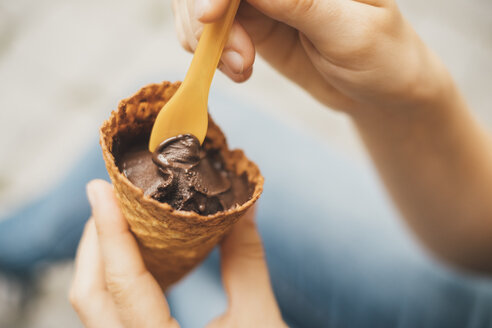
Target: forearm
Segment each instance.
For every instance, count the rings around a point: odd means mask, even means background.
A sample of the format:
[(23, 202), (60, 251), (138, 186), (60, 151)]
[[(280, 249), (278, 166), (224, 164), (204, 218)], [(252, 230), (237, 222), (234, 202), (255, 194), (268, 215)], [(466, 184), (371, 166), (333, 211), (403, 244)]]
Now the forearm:
[[(448, 260), (468, 267), (492, 270), (492, 218), (492, 175), (492, 149), (489, 139), (468, 111), (465, 104), (442, 65), (430, 53), (400, 12), (395, 1), (281, 1), (259, 0), (244, 2), (238, 14), (242, 26), (232, 38), (231, 47), (244, 58), (243, 72), (250, 72), (256, 50), (277, 70), (301, 86), (328, 107), (346, 112), (352, 116), (385, 182), (409, 224), (432, 250)], [(180, 40), (185, 45), (196, 44), (196, 34), (189, 18), (179, 20), (191, 23), (181, 27)], [(229, 0), (216, 0), (214, 8), (200, 18), (202, 23), (209, 23), (221, 17), (219, 4), (225, 4)], [(230, 67), (224, 71), (237, 82), (237, 76), (244, 76)], [(187, 5), (188, 1), (176, 1), (175, 9)]]
[(354, 121), (386, 185), (408, 223), (422, 241), (437, 255), (447, 261), (468, 269), (492, 272), (492, 144), (489, 136), (471, 115), (465, 103), (448, 74), (441, 72), (441, 89), (428, 99), (402, 108), (368, 109), (352, 116)]

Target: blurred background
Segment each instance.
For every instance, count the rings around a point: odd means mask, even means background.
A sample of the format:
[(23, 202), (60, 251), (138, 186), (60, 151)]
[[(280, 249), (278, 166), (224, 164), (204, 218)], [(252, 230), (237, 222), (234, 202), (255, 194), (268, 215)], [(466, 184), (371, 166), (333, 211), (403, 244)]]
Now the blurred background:
[[(170, 0), (0, 0), (0, 216), (4, 215), (53, 186), (78, 158), (80, 154), (97, 141), (98, 127), (120, 100), (132, 94), (145, 84), (165, 80), (179, 80), (183, 78), (191, 58), (180, 46), (175, 35)], [(492, 2), (488, 0), (399, 0), (400, 8), (428, 45), (438, 53), (451, 71), (476, 114), (487, 126), (492, 127), (492, 18)], [(258, 58), (253, 76), (247, 83), (236, 85), (219, 73), (215, 78), (212, 95), (225, 93), (243, 103), (260, 108), (291, 126), (321, 139), (347, 156), (360, 161), (368, 161), (348, 119), (341, 114), (326, 110), (293, 84), (279, 76)], [(36, 293), (21, 307), (20, 289), (0, 275), (0, 327), (76, 327), (80, 325), (66, 298), (72, 270), (72, 263), (63, 263), (40, 271)]]

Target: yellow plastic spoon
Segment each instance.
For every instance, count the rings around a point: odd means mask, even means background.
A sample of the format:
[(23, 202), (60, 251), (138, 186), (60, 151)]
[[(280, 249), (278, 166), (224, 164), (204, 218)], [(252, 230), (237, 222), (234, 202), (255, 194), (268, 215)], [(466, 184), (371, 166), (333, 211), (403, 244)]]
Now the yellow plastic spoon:
[(163, 141), (181, 134), (192, 134), (203, 144), (208, 126), (208, 97), (211, 83), (223, 50), (228, 38), (239, 5), (241, 0), (232, 0), (226, 13), (219, 21), (205, 25), (190, 66), (184, 81), (170, 100), (160, 111), (156, 119), (150, 136), (149, 149), (152, 153)]

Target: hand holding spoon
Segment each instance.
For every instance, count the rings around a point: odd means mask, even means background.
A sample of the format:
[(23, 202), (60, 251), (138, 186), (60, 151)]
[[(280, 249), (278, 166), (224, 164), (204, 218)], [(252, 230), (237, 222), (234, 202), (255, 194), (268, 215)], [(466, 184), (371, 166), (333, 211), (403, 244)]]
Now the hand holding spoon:
[(205, 25), (188, 72), (183, 82), (174, 95), (160, 111), (154, 123), (149, 142), (149, 149), (152, 153), (162, 142), (172, 137), (182, 134), (190, 134), (196, 137), (203, 144), (208, 126), (208, 98), (210, 87), (213, 77), (229, 35), (239, 5), (241, 0), (232, 0), (224, 16), (219, 20), (213, 23)]

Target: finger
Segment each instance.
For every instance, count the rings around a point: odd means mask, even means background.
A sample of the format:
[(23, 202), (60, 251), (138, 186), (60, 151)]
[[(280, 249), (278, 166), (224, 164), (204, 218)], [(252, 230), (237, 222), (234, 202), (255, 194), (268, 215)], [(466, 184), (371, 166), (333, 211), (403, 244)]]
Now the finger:
[(75, 263), (75, 271), (69, 294), (70, 301), (85, 326), (94, 328), (101, 327), (122, 327), (116, 308), (108, 291), (106, 290), (103, 264), (99, 248), (94, 220), (91, 218), (86, 225), (77, 252)]
[[(240, 17), (241, 22), (245, 27), (249, 34), (253, 36), (253, 40), (256, 44), (256, 48), (264, 59), (280, 72), (281, 72), (288, 78), (301, 86), (322, 103), (326, 104), (335, 109), (348, 108), (353, 102), (350, 98), (342, 94), (329, 83), (327, 82), (326, 77), (321, 74), (319, 69), (313, 65), (313, 62), (307, 53), (307, 49), (311, 50), (312, 46), (306, 47), (299, 36), (299, 32), (290, 26), (276, 22), (265, 16), (256, 14), (245, 14)], [(315, 52), (314, 48), (311, 53)]]
[(179, 42), (186, 51), (192, 52), (192, 50), (187, 39), (185, 31), (184, 24), (181, 12), (181, 7), (184, 1), (180, 0), (173, 0), (173, 6), (172, 6), (174, 14), (175, 20), (175, 26)]
[(230, 233), (221, 244), (221, 263), (224, 286), (228, 296), (230, 305), (230, 311), (239, 315), (243, 314), (252, 317), (254, 313), (268, 313), (275, 317), (280, 317), (280, 313), (271, 287), (268, 270), (265, 259), (262, 243), (253, 219), (254, 215), (254, 210), (250, 210), (233, 228)]
[(104, 274), (104, 270), (98, 242), (94, 219), (91, 217), (86, 224), (77, 251), (75, 261), (75, 269), (74, 282), (83, 289), (88, 291), (93, 290), (98, 291), (106, 289)]
[(147, 270), (145, 266), (136, 241), (130, 231), (129, 227), (120, 210), (111, 185), (101, 180), (94, 180), (88, 184), (87, 189), (94, 216), (104, 264), (107, 287), (112, 296), (123, 323), (129, 327), (138, 327), (147, 326), (160, 327), (177, 326), (176, 322), (171, 317), (167, 303), (157, 282)]
[(182, 0), (175, 0), (175, 13), (178, 36), (181, 42), (185, 49), (192, 52), (195, 50), (198, 43), (199, 36), (200, 36), (203, 29), (203, 24), (196, 19), (193, 14), (193, 2), (190, 0), (186, 1)]
[(205, 23), (209, 23), (215, 21), (224, 15), (228, 7), (230, 0), (194, 0), (194, 16), (202, 22)]
[(307, 1), (295, 0), (248, 0), (249, 3), (267, 16), (276, 20), (284, 23), (304, 33), (313, 41), (320, 41), (328, 39), (326, 36), (329, 31), (340, 31), (340, 22), (346, 23), (343, 17), (350, 10), (351, 2), (344, 0), (311, 0)]
[(224, 47), (224, 51), (221, 58), (221, 62), (235, 75), (241, 75), (246, 72), (250, 71), (254, 63), (255, 57), (255, 48), (252, 40), (241, 24), (237, 21), (234, 21), (228, 41)]
[(237, 74), (233, 72), (226, 66), (221, 63), (218, 68), (221, 72), (222, 72), (232, 80), (237, 83), (241, 83), (247, 81), (251, 76), (253, 72), (253, 67), (250, 67), (250, 69), (240, 74)]
[(238, 19), (248, 35), (251, 36), (252, 41), (260, 55), (276, 69), (281, 72), (288, 78), (298, 83), (303, 86), (307, 84), (323, 84), (318, 72), (311, 63), (304, 50), (299, 42), (298, 31), (291, 27), (274, 20), (266, 16), (251, 6), (246, 4), (241, 9)]
[(375, 7), (389, 7), (395, 4), (395, 1), (393, 0), (355, 0), (355, 2), (357, 2)]
[(132, 234), (130, 233), (128, 223), (124, 218), (119, 207), (111, 185), (105, 181), (99, 180), (94, 180), (89, 183), (87, 187), (88, 197), (92, 207), (92, 211), (95, 221), (104, 262), (106, 274), (111, 273), (118, 275), (135, 277), (147, 271), (142, 259), (136, 242)]
[[(232, 73), (230, 76), (233, 80), (241, 82), (245, 80), (244, 77), (249, 75), (242, 73), (249, 72), (254, 63), (255, 57), (255, 48), (252, 40), (242, 25), (236, 20), (231, 27), (231, 31), (222, 56), (221, 61), (228, 69)], [(178, 36), (183, 46), (188, 50), (195, 51), (198, 41), (203, 30), (203, 24), (191, 15), (189, 6), (194, 6), (195, 2), (191, 1), (180, 1), (176, 6), (177, 18), (179, 26), (177, 26), (178, 32)]]

